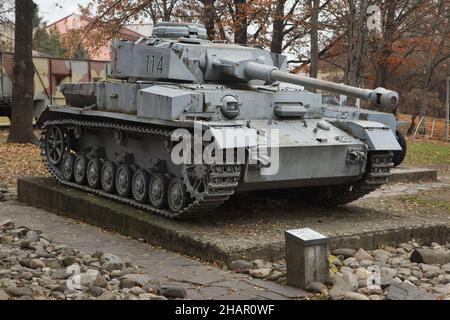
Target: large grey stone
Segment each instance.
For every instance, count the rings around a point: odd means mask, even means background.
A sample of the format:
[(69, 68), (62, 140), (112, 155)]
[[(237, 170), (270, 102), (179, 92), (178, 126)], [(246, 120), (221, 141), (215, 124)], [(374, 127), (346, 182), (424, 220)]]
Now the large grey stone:
[(186, 288), (180, 285), (165, 284), (160, 286), (159, 290), (159, 294), (162, 295), (166, 297), (177, 298), (184, 298), (186, 295)]
[(450, 263), (450, 251), (438, 250), (431, 249), (425, 248), (421, 248), (419, 249), (415, 249), (411, 254), (410, 258), (411, 262), (430, 264), (436, 264), (443, 265), (449, 263)]
[(0, 289), (0, 301), (9, 300), (9, 296), (4, 290)]
[(381, 249), (377, 249), (372, 252), (374, 256), (374, 260), (386, 263), (389, 259), (390, 258), (390, 254), (386, 251)]
[(150, 275), (142, 274), (126, 274), (119, 279), (123, 280), (127, 280), (132, 282), (136, 285), (143, 287), (150, 283), (152, 281), (152, 277), (148, 276)]
[(399, 284), (396, 283), (391, 285), (388, 290), (387, 299), (390, 300), (436, 300), (435, 296), (425, 291), (420, 289), (415, 286), (403, 283)]
[(344, 299), (347, 300), (371, 300), (368, 297), (363, 294), (355, 292), (345, 292), (344, 295)]
[(252, 269), (253, 269), (253, 265), (251, 262), (244, 260), (233, 260), (230, 265), (230, 269), (237, 272), (247, 272)]
[(363, 249), (361, 247), (356, 253), (354, 256), (354, 257), (357, 261), (364, 260), (374, 260), (374, 258), (368, 253)]
[(356, 252), (354, 249), (346, 248), (339, 248), (341, 249), (336, 249), (332, 251), (332, 255), (336, 256), (344, 256), (345, 259), (354, 256)]
[(33, 296), (33, 294), (34, 294), (32, 289), (28, 287), (14, 287), (7, 289), (8, 294), (14, 297), (29, 296)]

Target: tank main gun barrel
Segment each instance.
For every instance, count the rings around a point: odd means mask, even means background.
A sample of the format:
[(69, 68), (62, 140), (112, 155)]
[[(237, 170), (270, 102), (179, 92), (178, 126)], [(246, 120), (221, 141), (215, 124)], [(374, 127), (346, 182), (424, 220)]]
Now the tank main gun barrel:
[(293, 74), (279, 70), (276, 66), (264, 64), (254, 61), (246, 61), (232, 62), (223, 60), (215, 65), (222, 67), (222, 71), (227, 74), (245, 80), (252, 80), (257, 79), (269, 82), (284, 82), (321, 90), (329, 92), (337, 93), (369, 101), (374, 104), (393, 111), (398, 104), (399, 100), (399, 96), (396, 92), (382, 88), (378, 88), (373, 90), (369, 89), (364, 89), (347, 85), (339, 84), (328, 81)]
[(396, 92), (382, 88), (378, 88), (373, 90), (359, 88), (347, 85), (339, 84), (328, 81), (312, 78), (305, 76), (297, 75), (281, 71), (276, 67), (254, 62), (248, 62), (245, 68), (245, 72), (248, 77), (259, 79), (271, 82), (279, 81), (317, 89), (325, 91), (337, 93), (369, 101), (373, 103), (393, 110), (398, 104), (399, 100), (399, 96)]

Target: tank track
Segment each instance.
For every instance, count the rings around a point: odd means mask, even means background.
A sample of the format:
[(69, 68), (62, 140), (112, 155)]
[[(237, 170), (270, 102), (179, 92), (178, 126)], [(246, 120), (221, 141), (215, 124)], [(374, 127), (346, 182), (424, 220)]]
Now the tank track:
[(337, 190), (339, 190), (332, 199), (324, 199), (319, 196), (321, 204), (340, 205), (344, 205), (357, 200), (378, 189), (382, 185), (387, 183), (390, 175), (390, 169), (394, 167), (392, 160), (393, 155), (392, 152), (384, 153), (371, 153), (369, 152), (366, 172), (363, 179), (345, 188), (344, 186), (336, 186)]
[(208, 184), (207, 188), (201, 195), (196, 197), (183, 209), (177, 212), (173, 212), (169, 210), (156, 208), (149, 204), (144, 203), (140, 203), (130, 198), (125, 198), (115, 194), (108, 193), (101, 189), (95, 189), (85, 185), (80, 185), (74, 182), (66, 181), (63, 177), (60, 169), (47, 160), (45, 144), (46, 129), (51, 126), (56, 125), (65, 128), (72, 126), (78, 126), (93, 129), (122, 130), (129, 133), (144, 135), (153, 135), (161, 137), (170, 138), (172, 130), (134, 125), (128, 125), (99, 121), (92, 121), (69, 119), (59, 119), (45, 122), (42, 127), (40, 143), (41, 153), (44, 165), (56, 180), (63, 185), (102, 196), (108, 199), (116, 201), (169, 218), (193, 218), (207, 214), (215, 208), (221, 205), (233, 195), (239, 183), (241, 172), (241, 165), (231, 164), (210, 165)]

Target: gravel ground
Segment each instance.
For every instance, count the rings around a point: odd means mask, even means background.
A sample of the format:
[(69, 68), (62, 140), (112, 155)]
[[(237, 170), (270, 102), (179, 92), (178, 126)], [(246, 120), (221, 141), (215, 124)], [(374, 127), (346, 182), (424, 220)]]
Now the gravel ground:
[[(324, 283), (314, 282), (308, 285), (307, 290), (315, 294), (315, 299), (351, 300), (450, 300), (450, 244), (441, 245), (433, 242), (430, 246), (423, 246), (418, 242), (413, 240), (406, 243), (400, 244), (396, 247), (382, 247), (373, 251), (357, 250), (345, 248), (334, 249), (329, 257), (330, 267), (330, 281)], [(237, 272), (247, 273), (254, 277), (269, 280), (286, 283), (286, 262), (282, 260), (272, 263), (258, 259), (253, 261), (236, 260), (231, 263), (231, 269)]]

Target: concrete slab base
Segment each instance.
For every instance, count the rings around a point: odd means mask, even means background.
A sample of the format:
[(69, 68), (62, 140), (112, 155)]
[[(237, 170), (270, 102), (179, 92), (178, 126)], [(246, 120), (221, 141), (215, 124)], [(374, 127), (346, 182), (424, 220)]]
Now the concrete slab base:
[[(121, 204), (59, 185), (53, 178), (25, 178), (18, 180), (18, 200), (28, 205), (44, 209), (51, 212), (85, 222), (109, 230), (138, 239), (142, 239), (151, 244), (208, 261), (218, 260), (228, 263), (236, 259), (244, 258), (249, 259), (262, 258), (268, 260), (273, 260), (283, 258), (285, 254), (285, 245), (282, 238), (270, 238), (263, 241), (252, 241), (251, 227), (258, 221), (245, 222), (248, 226), (239, 226), (247, 231), (237, 236), (227, 229), (240, 223), (239, 218), (231, 215), (228, 222), (222, 223), (227, 212), (219, 212), (221, 218), (211, 217), (189, 221), (182, 221), (170, 220)], [(383, 244), (388, 245), (414, 239), (427, 243), (434, 241), (442, 243), (450, 240), (450, 229), (448, 225), (436, 223), (417, 223), (425, 221), (406, 217), (402, 220), (402, 227), (384, 227), (387, 229), (378, 229), (385, 224), (382, 220), (373, 224), (376, 230), (368, 230), (355, 228), (355, 220), (360, 217), (361, 213), (353, 213), (351, 208), (344, 215), (338, 212), (322, 219), (333, 221), (341, 219), (341, 223), (352, 224), (353, 233), (344, 235), (336, 234), (332, 231), (325, 232), (331, 239), (330, 248), (344, 247), (373, 249)], [(293, 215), (294, 225), (299, 226), (310, 226), (309, 222), (303, 217)], [(321, 222), (324, 228), (317, 231), (335, 230), (330, 224)], [(384, 219), (386, 225), (393, 219), (387, 215)], [(352, 213), (357, 218), (352, 219)], [(371, 222), (375, 217), (369, 217)], [(245, 215), (246, 211), (240, 214)]]
[(437, 181), (437, 170), (433, 169), (403, 166), (398, 167), (391, 170), (392, 174), (389, 179), (389, 182), (410, 182), (431, 181)]

